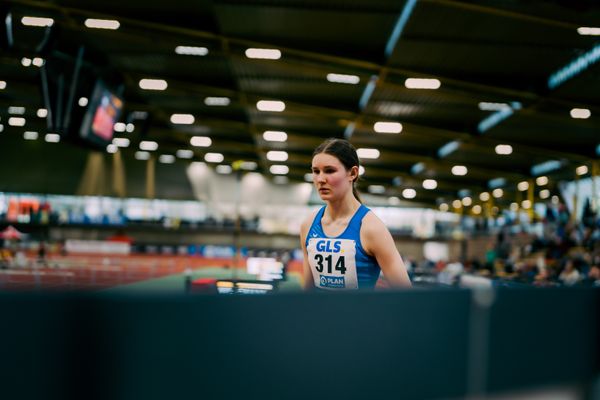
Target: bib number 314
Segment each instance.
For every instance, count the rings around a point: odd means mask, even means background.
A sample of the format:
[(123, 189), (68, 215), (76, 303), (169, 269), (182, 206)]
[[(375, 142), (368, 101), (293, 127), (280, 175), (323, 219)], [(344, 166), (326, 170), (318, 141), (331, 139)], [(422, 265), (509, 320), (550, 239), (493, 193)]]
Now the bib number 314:
[[(331, 275), (335, 271), (339, 271), (340, 274), (346, 274), (345, 257), (342, 255), (338, 256), (336, 262), (333, 258), (333, 255), (324, 256), (321, 254), (315, 254), (315, 267), (318, 272), (326, 272)], [(335, 266), (333, 265), (335, 261)]]

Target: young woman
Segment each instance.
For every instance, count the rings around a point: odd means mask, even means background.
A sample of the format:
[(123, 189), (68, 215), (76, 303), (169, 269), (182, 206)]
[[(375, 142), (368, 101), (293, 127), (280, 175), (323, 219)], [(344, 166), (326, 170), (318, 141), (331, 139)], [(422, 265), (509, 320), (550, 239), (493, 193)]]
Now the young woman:
[(327, 204), (308, 218), (301, 226), (301, 243), (304, 254), (304, 281), (305, 289), (317, 288), (329, 290), (374, 288), (381, 271), (391, 287), (407, 287), (411, 286), (407, 272), (390, 233), (387, 228), (377, 216), (362, 204), (355, 187), (359, 174), (359, 161), (355, 148), (345, 139), (328, 139), (315, 149), (312, 160), (313, 181), (320, 196)]

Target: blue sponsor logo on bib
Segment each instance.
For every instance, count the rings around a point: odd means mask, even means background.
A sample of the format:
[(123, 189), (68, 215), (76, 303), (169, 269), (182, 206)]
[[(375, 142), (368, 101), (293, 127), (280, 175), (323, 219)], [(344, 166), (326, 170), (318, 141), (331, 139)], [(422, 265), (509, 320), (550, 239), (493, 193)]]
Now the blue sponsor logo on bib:
[(345, 277), (341, 276), (341, 277), (326, 276), (322, 275), (320, 277), (320, 286), (322, 287), (333, 288), (344, 288), (345, 286)]

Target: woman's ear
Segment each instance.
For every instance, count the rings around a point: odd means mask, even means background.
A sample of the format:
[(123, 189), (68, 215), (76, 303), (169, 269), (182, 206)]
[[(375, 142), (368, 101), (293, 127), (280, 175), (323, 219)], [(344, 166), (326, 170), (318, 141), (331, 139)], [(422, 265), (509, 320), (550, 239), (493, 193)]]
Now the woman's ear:
[(352, 182), (353, 182), (357, 181), (359, 173), (358, 174), (359, 170), (358, 166), (354, 166), (350, 169), (349, 174)]

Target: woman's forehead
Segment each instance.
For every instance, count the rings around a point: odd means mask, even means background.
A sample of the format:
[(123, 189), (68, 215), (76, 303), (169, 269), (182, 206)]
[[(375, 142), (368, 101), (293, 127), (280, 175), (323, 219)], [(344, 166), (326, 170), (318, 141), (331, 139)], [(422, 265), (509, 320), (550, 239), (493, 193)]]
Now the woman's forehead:
[(324, 153), (320, 153), (316, 155), (315, 155), (312, 160), (312, 166), (314, 167), (318, 167), (333, 166), (338, 167), (342, 166), (342, 164), (338, 158), (332, 155)]

